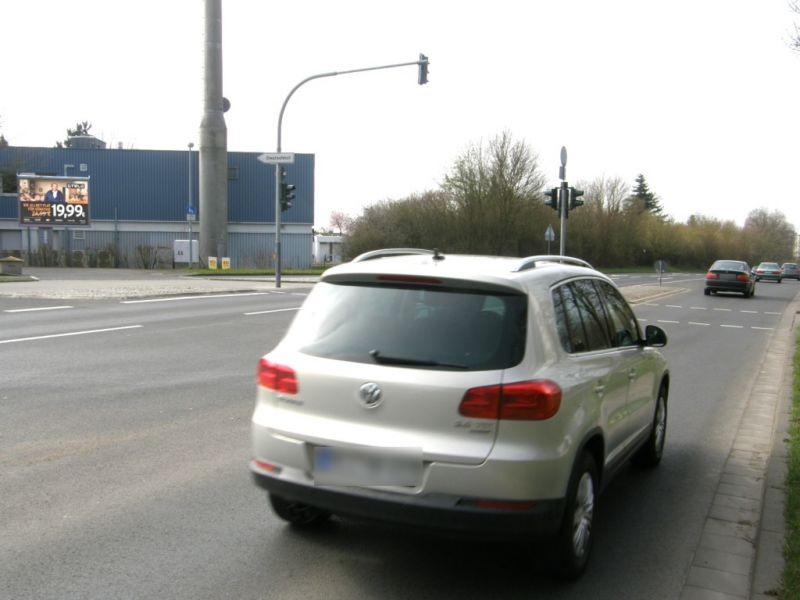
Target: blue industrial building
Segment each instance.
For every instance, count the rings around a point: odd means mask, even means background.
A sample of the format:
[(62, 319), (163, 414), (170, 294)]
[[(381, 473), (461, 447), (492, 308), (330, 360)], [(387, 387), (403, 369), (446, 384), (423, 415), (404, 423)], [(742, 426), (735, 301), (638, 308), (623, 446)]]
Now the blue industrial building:
[[(62, 263), (107, 266), (96, 261), (98, 253), (105, 259), (112, 255), (117, 266), (137, 267), (154, 266), (141, 264), (144, 257), (158, 257), (158, 266), (169, 266), (172, 262), (174, 240), (188, 240), (191, 226), (193, 240), (199, 237), (198, 182), (199, 152), (187, 150), (179, 151), (112, 149), (92, 147), (46, 148), (10, 146), (0, 149), (0, 172), (3, 184), (0, 195), (0, 255), (13, 254), (30, 259), (39, 255), (46, 249)], [(232, 268), (273, 267), (275, 247), (275, 168), (256, 160), (260, 153), (228, 152), (228, 252)], [(22, 173), (59, 177), (89, 178), (89, 223), (86, 227), (40, 226), (21, 223), (17, 176)], [(294, 164), (286, 164), (286, 182), (296, 186), (296, 196), (291, 208), (281, 213), (282, 228), (281, 249), (283, 268), (306, 268), (312, 264), (314, 201), (314, 154), (296, 154)]]

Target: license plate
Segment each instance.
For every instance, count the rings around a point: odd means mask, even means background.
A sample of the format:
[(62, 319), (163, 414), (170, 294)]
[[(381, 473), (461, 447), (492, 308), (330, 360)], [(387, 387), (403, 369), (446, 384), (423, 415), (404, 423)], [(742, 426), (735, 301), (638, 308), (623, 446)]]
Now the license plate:
[(314, 448), (314, 467), (313, 472), (315, 484), (322, 485), (363, 486), (394, 486), (415, 487), (420, 483), (422, 475), (422, 450), (414, 448), (347, 448), (324, 446)]

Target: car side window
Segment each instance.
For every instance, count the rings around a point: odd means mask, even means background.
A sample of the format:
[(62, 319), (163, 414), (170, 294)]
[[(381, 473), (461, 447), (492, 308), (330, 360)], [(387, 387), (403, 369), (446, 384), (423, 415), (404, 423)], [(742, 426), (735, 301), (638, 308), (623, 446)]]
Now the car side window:
[(590, 280), (579, 280), (564, 285), (553, 291), (554, 304), (557, 316), (557, 326), (563, 347), (569, 352), (581, 352), (605, 349), (611, 347), (611, 343), (608, 333), (607, 317), (600, 297), (597, 290)]
[(597, 281), (596, 283), (604, 296), (611, 326), (612, 342), (615, 347), (622, 347), (636, 345), (640, 339), (640, 332), (636, 318), (629, 305), (617, 289), (603, 281)]

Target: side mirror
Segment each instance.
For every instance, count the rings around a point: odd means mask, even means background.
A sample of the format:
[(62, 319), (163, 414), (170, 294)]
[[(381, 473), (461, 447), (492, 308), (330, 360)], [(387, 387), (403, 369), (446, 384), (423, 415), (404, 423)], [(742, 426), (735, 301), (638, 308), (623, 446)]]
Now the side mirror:
[(654, 325), (647, 325), (645, 329), (645, 346), (662, 347), (667, 344), (667, 336), (663, 329)]

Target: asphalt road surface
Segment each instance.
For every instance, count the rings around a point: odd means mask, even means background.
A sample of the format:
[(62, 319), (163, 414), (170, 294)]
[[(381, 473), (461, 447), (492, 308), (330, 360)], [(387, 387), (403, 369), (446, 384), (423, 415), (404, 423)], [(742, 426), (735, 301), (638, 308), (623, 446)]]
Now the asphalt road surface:
[(294, 531), (270, 513), (264, 493), (252, 484), (247, 467), (250, 456), (249, 419), (254, 400), (256, 360), (279, 340), (307, 290), (210, 297), (121, 302), (117, 300), (73, 301), (12, 299), (0, 303), (0, 599), (137, 598), (202, 599), (515, 598), (673, 599), (679, 596), (752, 381), (780, 316), (800, 289), (798, 282), (759, 283), (755, 297), (702, 295), (702, 275), (685, 275), (664, 283), (687, 289), (683, 293), (635, 306), (639, 319), (665, 328), (671, 340), (665, 351), (672, 370), (667, 449), (662, 465), (655, 471), (627, 470), (611, 484), (601, 499), (592, 561), (583, 579), (567, 586), (549, 578), (540, 555), (518, 544), (445, 539), (419, 533), (337, 519), (314, 534)]

